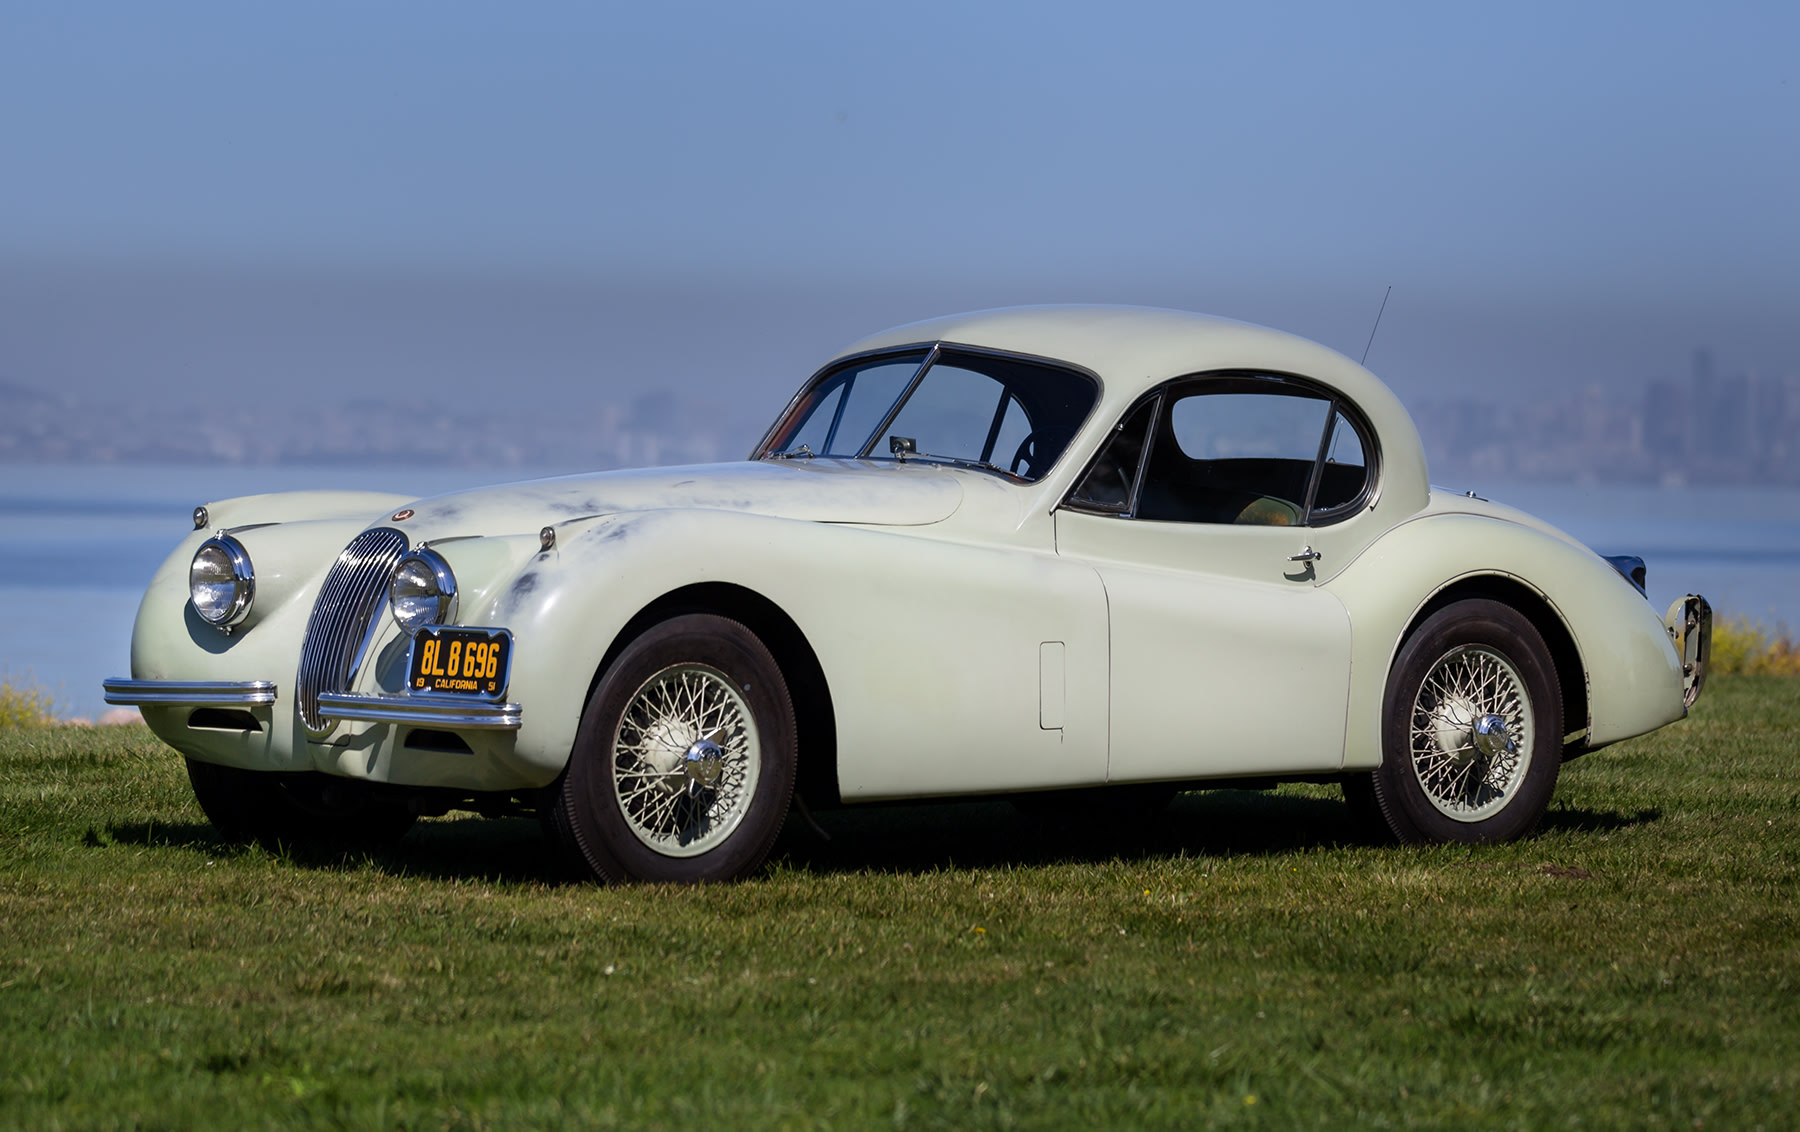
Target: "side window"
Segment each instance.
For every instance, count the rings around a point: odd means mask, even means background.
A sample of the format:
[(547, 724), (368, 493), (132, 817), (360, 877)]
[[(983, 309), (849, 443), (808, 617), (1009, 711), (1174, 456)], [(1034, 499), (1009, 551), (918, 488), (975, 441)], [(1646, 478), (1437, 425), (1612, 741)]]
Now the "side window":
[(1068, 498), (1072, 505), (1085, 509), (1115, 513), (1123, 513), (1129, 511), (1149, 428), (1160, 398), (1152, 398), (1129, 415), (1116, 426), (1089, 472)]
[(1332, 433), (1313, 503), (1312, 513), (1315, 518), (1322, 512), (1330, 512), (1354, 503), (1362, 494), (1368, 482), (1369, 471), (1360, 433), (1342, 411), (1335, 414)]
[(1136, 512), (1138, 518), (1167, 521), (1262, 525), (1300, 525), (1305, 521), (1312, 474), (1332, 416), (1332, 401), (1310, 392), (1264, 379), (1224, 379), (1174, 387), (1153, 439)]

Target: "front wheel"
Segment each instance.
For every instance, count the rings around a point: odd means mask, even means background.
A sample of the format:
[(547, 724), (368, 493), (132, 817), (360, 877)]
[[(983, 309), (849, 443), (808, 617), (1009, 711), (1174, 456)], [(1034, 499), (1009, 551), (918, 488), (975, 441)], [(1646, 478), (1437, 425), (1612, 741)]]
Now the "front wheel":
[(759, 867), (780, 831), (792, 797), (797, 757), (795, 716), (783, 674), (763, 643), (744, 625), (720, 616), (696, 613), (661, 622), (629, 645), (610, 666), (587, 705), (567, 770), (556, 785), (545, 817), (554, 838), (591, 874), (602, 881), (689, 883), (737, 879)]
[(1384, 704), (1382, 764), (1369, 780), (1380, 814), (1395, 837), (1407, 843), (1473, 843), (1512, 840), (1530, 831), (1546, 810), (1560, 771), (1563, 723), (1560, 688), (1549, 652), (1536, 628), (1514, 608), (1489, 599), (1459, 600), (1431, 615), (1403, 645), (1392, 669)]

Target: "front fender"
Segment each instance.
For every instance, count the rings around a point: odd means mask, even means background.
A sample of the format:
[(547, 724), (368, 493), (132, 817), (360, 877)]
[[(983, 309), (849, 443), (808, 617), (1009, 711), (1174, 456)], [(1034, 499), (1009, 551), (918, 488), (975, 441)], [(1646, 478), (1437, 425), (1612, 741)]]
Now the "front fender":
[(700, 583), (724, 583), (759, 594), (787, 614), (815, 652), (833, 700), (840, 794), (848, 800), (1005, 791), (1054, 785), (1094, 785), (1106, 781), (1107, 638), (1104, 589), (1095, 570), (1044, 548), (980, 545), (874, 528), (697, 509), (623, 513), (560, 525), (553, 549), (535, 555), (489, 604), (487, 621), (515, 632), (512, 698), (524, 711), (515, 754), (547, 783), (567, 762), (592, 679), (627, 623), (663, 595)]
[(1486, 516), (1443, 514), (1418, 517), (1387, 532), (1328, 584), (1350, 610), (1353, 636), (1352, 685), (1346, 740), (1345, 769), (1369, 769), (1381, 764), (1381, 711), (1389, 672), (1407, 629), (1431, 598), (1460, 581), (1485, 575), (1511, 579), (1541, 596), (1567, 629), (1576, 646), (1588, 690), (1588, 743), (1596, 747), (1649, 731), (1684, 717), (1681, 665), (1660, 618), (1635, 589), (1593, 552), (1541, 531)]
[(551, 782), (567, 763), (593, 679), (613, 641), (638, 612), (669, 591), (701, 582), (733, 581), (759, 589), (785, 555), (784, 546), (817, 524), (721, 511), (672, 509), (617, 513), (558, 524), (553, 548), (535, 553), (503, 583), (490, 587), (481, 606), (464, 608), (459, 619), (463, 624), (503, 626), (511, 630), (515, 642), (509, 698), (525, 709), (513, 755), (535, 770), (539, 785)]

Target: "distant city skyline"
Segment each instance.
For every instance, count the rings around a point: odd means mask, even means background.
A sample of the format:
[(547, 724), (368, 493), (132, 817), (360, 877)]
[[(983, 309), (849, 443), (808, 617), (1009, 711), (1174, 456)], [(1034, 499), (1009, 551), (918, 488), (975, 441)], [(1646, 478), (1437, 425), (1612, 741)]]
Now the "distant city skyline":
[[(654, 389), (617, 402), (594, 398), (579, 404), (498, 396), (485, 403), (416, 405), (371, 391), (351, 399), (304, 399), (273, 414), (267, 406), (225, 398), (215, 405), (87, 399), (0, 382), (0, 463), (216, 464), (224, 466), (399, 465), (494, 469), (613, 468), (743, 459), (785, 401), (770, 400), (761, 416), (736, 412), (699, 390)], [(1680, 381), (1650, 378), (1621, 386), (1592, 384), (1538, 396), (1431, 397), (1410, 402), (1434, 481), (1463, 490), (1489, 482), (1800, 486), (1800, 375), (1769, 376), (1716, 368), (1710, 348), (1693, 353), (1692, 374)]]
[(1666, 487), (1727, 484), (1800, 487), (1800, 374), (1762, 375), (1745, 371), (1718, 373), (1709, 348), (1695, 350), (1693, 372), (1686, 380), (1646, 379), (1634, 391), (1590, 385), (1556, 395), (1521, 399), (1438, 399), (1412, 407), (1434, 478), (1571, 483), (1655, 484)]

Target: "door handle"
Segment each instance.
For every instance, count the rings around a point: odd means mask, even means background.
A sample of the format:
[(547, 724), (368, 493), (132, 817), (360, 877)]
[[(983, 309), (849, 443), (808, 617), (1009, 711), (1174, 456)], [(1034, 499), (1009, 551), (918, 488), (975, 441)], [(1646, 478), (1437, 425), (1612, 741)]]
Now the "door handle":
[(1322, 554), (1314, 550), (1310, 545), (1305, 545), (1298, 554), (1288, 556), (1287, 560), (1291, 562), (1309, 563), (1323, 558)]

